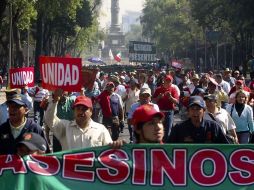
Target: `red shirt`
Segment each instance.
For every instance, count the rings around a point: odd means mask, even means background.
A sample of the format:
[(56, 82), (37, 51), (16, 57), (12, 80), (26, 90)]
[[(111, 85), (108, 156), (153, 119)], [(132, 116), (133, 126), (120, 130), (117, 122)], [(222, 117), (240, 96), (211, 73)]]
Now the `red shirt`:
[(105, 90), (96, 98), (99, 103), (101, 107), (102, 113), (104, 117), (109, 118), (112, 116), (112, 111), (110, 105), (110, 95), (107, 90)]
[(164, 86), (159, 86), (161, 87), (158, 87), (155, 91), (153, 98), (157, 98), (160, 94), (164, 95), (157, 101), (158, 107), (159, 105), (160, 110), (164, 111), (169, 110), (174, 110), (175, 108), (175, 104), (170, 101), (168, 96), (164, 94), (169, 93), (171, 93), (171, 96), (176, 99), (179, 100), (179, 97), (177, 91), (174, 87), (170, 86), (169, 88), (165, 88)]

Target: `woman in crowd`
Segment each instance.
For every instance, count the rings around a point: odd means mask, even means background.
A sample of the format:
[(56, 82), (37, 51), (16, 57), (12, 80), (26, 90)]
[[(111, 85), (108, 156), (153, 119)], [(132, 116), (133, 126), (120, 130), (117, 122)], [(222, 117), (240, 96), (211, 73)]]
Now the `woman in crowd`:
[(236, 130), (239, 143), (240, 144), (250, 143), (249, 142), (250, 136), (251, 132), (252, 134), (254, 129), (253, 122), (253, 111), (252, 109), (247, 103), (248, 96), (245, 91), (241, 90), (236, 93), (235, 102), (236, 103), (228, 105), (227, 110), (230, 115), (233, 119), (236, 125)]

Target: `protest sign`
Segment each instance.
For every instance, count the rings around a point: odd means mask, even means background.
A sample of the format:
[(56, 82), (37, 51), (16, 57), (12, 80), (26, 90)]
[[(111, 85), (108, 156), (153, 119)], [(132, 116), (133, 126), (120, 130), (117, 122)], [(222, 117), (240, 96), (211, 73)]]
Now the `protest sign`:
[(32, 67), (27, 67), (23, 68), (12, 68), (9, 70), (10, 76), (10, 87), (13, 88), (21, 88), (25, 86), (32, 87), (34, 86), (34, 68)]
[(172, 61), (172, 67), (179, 69), (182, 69), (183, 68), (183, 64), (179, 61)]
[(39, 189), (51, 190), (58, 189), (77, 189), (130, 190), (128, 189), (138, 190), (149, 189), (147, 190), (163, 189), (178, 190), (176, 189), (186, 190), (193, 189), (197, 190), (210, 189), (230, 189), (239, 190), (254, 189), (254, 154), (253, 145), (223, 145), (207, 144), (193, 145), (189, 144), (165, 145), (158, 144), (148, 145), (140, 144), (138, 145), (126, 145), (121, 149), (112, 149), (108, 146), (83, 149), (61, 152), (46, 156), (31, 155), (23, 158), (13, 155), (0, 155), (0, 183), (2, 189), (30, 190)]
[(94, 69), (84, 68), (82, 70), (82, 84), (85, 88), (92, 89), (95, 81), (96, 79), (96, 74), (98, 73), (98, 69)]
[(50, 57), (42, 56), (39, 58), (40, 66), (42, 83), (42, 87), (49, 90), (54, 90), (58, 88), (60, 88), (64, 90), (65, 91), (73, 92), (74, 91), (80, 91), (81, 89), (81, 68), (82, 62), (81, 58), (72, 58), (54, 57)]

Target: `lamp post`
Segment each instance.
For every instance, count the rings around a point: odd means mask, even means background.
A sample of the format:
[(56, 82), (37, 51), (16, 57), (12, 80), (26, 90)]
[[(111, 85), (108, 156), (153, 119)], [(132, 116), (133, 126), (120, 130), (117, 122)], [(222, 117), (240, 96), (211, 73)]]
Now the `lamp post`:
[(10, 18), (9, 33), (9, 59), (8, 70), (7, 74), (8, 72), (8, 84), (7, 82), (8, 86), (10, 82), (10, 75), (9, 70), (11, 69), (12, 61), (12, 5), (10, 2), (9, 7)]
[(30, 44), (29, 40), (30, 32), (29, 34), (29, 29), (28, 27), (27, 36), (27, 66), (28, 68), (30, 63), (29, 60), (29, 55), (30, 57), (29, 52), (29, 42)]

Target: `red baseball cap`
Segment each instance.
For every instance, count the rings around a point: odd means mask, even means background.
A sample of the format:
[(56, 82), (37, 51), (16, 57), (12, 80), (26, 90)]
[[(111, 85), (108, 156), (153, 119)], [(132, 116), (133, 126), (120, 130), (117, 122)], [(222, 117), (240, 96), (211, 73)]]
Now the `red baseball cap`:
[(93, 107), (91, 99), (86, 96), (82, 95), (83, 96), (78, 96), (75, 100), (73, 107), (74, 105), (74, 107), (78, 105), (82, 105), (88, 107), (88, 108), (92, 108)]
[(157, 116), (161, 118), (164, 118), (164, 114), (163, 113), (156, 110), (153, 106), (154, 105), (150, 105), (146, 104), (147, 105), (143, 105), (136, 109), (134, 113), (133, 112), (132, 123), (134, 126), (138, 124), (139, 123), (144, 123), (150, 121), (155, 117)]
[(237, 80), (236, 79), (235, 84), (239, 85), (243, 85), (243, 80)]
[(165, 78), (165, 80), (168, 80), (173, 81), (173, 77), (170, 75), (166, 75)]

